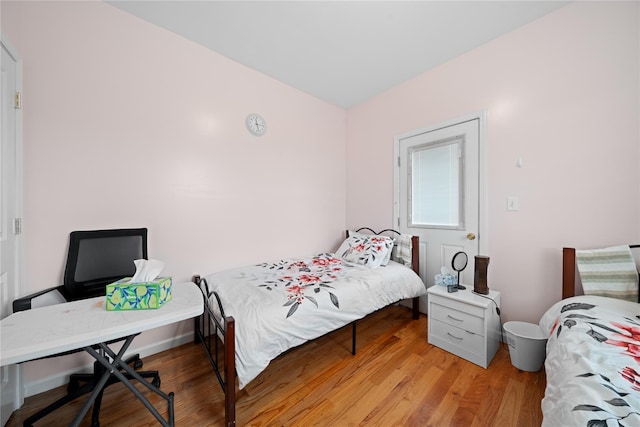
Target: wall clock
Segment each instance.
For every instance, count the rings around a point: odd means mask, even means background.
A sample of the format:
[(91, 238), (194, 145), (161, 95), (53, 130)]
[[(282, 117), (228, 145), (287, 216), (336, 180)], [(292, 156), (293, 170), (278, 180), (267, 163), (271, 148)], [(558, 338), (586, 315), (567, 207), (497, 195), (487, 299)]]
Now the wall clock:
[(263, 117), (258, 114), (252, 113), (247, 116), (245, 121), (247, 129), (249, 130), (249, 132), (256, 136), (260, 136), (264, 134), (267, 126), (266, 121)]

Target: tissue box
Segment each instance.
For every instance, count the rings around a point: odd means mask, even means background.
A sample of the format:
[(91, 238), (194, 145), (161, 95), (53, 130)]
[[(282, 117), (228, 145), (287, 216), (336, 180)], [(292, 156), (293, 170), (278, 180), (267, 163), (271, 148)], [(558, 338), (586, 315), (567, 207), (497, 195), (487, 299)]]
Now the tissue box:
[(171, 277), (161, 277), (149, 282), (131, 283), (131, 278), (124, 278), (117, 281), (106, 286), (106, 310), (111, 311), (134, 310), (155, 309), (159, 308), (172, 298), (172, 282)]
[(437, 274), (435, 277), (435, 284), (438, 285), (442, 286), (457, 285), (457, 276), (452, 274)]

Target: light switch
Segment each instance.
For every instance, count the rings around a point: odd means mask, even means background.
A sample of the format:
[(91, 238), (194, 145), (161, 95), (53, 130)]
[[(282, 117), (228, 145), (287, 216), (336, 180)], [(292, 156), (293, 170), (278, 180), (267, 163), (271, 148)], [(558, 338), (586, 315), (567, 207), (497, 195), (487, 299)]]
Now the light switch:
[(519, 208), (519, 200), (517, 196), (509, 196), (507, 199), (507, 210), (512, 211), (517, 211)]

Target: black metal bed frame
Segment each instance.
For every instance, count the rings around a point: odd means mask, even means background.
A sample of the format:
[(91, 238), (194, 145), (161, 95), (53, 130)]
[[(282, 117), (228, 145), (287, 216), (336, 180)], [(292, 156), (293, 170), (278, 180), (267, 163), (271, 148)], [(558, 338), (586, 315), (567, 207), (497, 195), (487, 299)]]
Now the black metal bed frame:
[[(194, 319), (194, 343), (202, 343), (210, 363), (225, 395), (225, 427), (232, 427), (236, 425), (235, 350), (235, 319), (231, 316), (226, 316), (218, 294), (210, 291), (207, 281), (198, 275), (194, 275), (191, 280), (198, 285), (202, 293), (204, 301), (204, 313)], [(412, 236), (412, 270), (419, 275), (419, 236)], [(412, 302), (412, 319), (419, 319), (419, 297), (413, 297)], [(210, 295), (215, 296), (220, 314), (220, 320), (213, 312), (209, 304)], [(387, 229), (377, 232), (367, 227), (356, 229), (356, 233), (365, 230), (377, 235), (387, 232), (391, 232), (401, 235), (397, 230)], [(356, 321), (352, 321), (352, 355), (356, 354)], [(220, 347), (223, 347), (222, 357), (222, 364), (220, 357)], [(348, 229), (345, 235), (349, 235)]]

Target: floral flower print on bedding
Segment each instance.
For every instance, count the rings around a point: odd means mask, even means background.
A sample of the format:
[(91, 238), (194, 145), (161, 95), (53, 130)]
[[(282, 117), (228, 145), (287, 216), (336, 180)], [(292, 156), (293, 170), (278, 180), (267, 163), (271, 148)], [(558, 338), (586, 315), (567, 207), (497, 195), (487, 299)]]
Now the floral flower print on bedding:
[[(557, 338), (561, 334), (563, 327), (570, 329), (581, 323), (589, 326), (586, 334), (598, 343), (623, 348), (622, 354), (630, 357), (629, 364), (635, 366), (625, 366), (618, 373), (622, 379), (629, 383), (630, 389), (640, 392), (640, 341), (640, 324), (634, 319), (627, 317), (623, 318), (628, 324), (612, 321), (601, 321), (592, 311), (597, 305), (585, 303), (572, 303), (562, 307), (560, 316), (553, 325), (551, 335), (556, 331)], [(610, 399), (599, 402), (592, 402), (576, 405), (572, 411), (585, 411), (593, 414), (587, 425), (589, 427), (607, 426), (607, 419), (614, 420), (620, 426), (626, 426), (625, 419), (631, 415), (638, 417), (640, 413), (630, 410), (633, 406), (624, 399), (638, 399), (631, 396), (628, 389), (615, 384), (612, 377), (606, 376), (599, 372), (587, 372), (576, 376), (590, 382), (595, 380), (594, 386), (599, 385), (613, 392), (615, 396)], [(601, 412), (607, 413), (604, 419), (594, 418), (603, 416)], [(615, 413), (622, 409), (625, 414)]]
[(622, 376), (622, 377), (631, 383), (631, 387), (636, 391), (640, 391), (640, 375), (637, 371), (630, 367), (626, 367), (620, 372)]
[(624, 331), (622, 334), (615, 334), (605, 342), (609, 344), (625, 348), (623, 353), (632, 357), (640, 364), (640, 326), (626, 325), (616, 322), (611, 322), (612, 325)]
[(290, 261), (284, 260), (274, 263), (264, 263), (257, 266), (276, 272), (257, 286), (270, 291), (276, 288), (283, 287), (286, 291), (286, 300), (283, 306), (289, 308), (286, 317), (288, 318), (294, 314), (300, 305), (308, 301), (318, 307), (318, 302), (317, 298), (324, 294), (328, 295), (330, 303), (337, 308), (340, 309), (338, 297), (332, 292), (333, 288), (330, 283), (341, 277), (345, 267), (349, 266), (341, 259), (336, 257), (332, 254), (321, 254), (308, 260), (302, 260)]
[(385, 236), (368, 236), (356, 235), (350, 237), (345, 240), (337, 251), (336, 255), (348, 261), (368, 266), (374, 268), (382, 265), (387, 255), (393, 248), (393, 239)]

